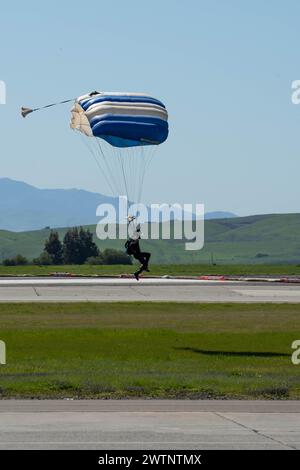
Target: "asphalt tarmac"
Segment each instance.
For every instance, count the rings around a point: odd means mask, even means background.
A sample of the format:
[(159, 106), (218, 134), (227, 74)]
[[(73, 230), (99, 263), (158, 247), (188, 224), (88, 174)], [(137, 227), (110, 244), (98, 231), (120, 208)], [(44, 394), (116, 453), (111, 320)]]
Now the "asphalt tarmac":
[(240, 302), (244, 303), (259, 302), (285, 302), (300, 303), (300, 284), (273, 282), (269, 280), (261, 281), (229, 281), (185, 279), (147, 278), (139, 280), (124, 278), (0, 278), (0, 302), (67, 302), (90, 301), (98, 302), (125, 301), (150, 301), (203, 302)]
[(296, 401), (239, 401), (157, 400), (1, 400), (0, 405), (0, 449), (178, 449), (300, 449), (300, 403)]

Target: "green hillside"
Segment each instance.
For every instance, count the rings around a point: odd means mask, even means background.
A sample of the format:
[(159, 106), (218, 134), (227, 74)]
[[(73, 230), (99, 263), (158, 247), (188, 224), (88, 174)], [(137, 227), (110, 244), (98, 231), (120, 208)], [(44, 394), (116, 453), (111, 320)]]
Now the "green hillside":
[[(209, 220), (205, 221), (205, 241), (204, 248), (199, 251), (185, 251), (183, 240), (143, 240), (143, 249), (153, 252), (152, 263), (169, 264), (211, 263), (213, 261), (219, 264), (261, 264), (300, 263), (300, 214), (270, 214), (236, 218)], [(48, 229), (20, 233), (0, 230), (0, 255), (1, 259), (21, 253), (30, 259), (39, 255), (43, 248), (44, 242), (50, 233)], [(95, 238), (100, 249), (111, 248), (123, 249), (124, 240), (109, 240), (101, 241)], [(62, 238), (68, 228), (62, 228), (57, 230)], [(95, 234), (95, 226), (87, 226)]]

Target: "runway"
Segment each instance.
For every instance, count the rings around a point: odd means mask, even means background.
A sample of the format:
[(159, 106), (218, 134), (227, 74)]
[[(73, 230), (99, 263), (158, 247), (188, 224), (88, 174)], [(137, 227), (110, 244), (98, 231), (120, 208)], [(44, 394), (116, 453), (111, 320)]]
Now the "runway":
[(259, 302), (283, 302), (300, 303), (300, 284), (296, 284), (281, 282), (274, 282), (270, 280), (260, 281), (247, 281), (183, 279), (149, 278), (141, 279), (138, 283), (135, 279), (121, 278), (53, 278), (0, 278), (0, 302), (68, 302), (91, 301), (95, 302), (128, 301), (203, 302), (240, 302), (244, 303)]
[(300, 403), (295, 401), (239, 401), (145, 400), (1, 400), (0, 404), (0, 449), (177, 449), (300, 449)]

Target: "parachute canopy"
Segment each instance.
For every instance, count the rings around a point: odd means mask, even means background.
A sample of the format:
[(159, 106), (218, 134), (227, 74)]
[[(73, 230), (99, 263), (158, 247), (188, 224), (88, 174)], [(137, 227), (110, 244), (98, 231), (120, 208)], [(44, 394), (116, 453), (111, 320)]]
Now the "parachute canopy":
[(74, 106), (71, 111), (72, 116), (70, 126), (88, 136), (101, 138), (114, 147), (134, 147), (152, 145), (158, 145), (164, 142), (168, 136), (168, 114), (164, 105), (161, 101), (144, 94), (139, 93), (105, 92), (93, 92), (76, 98)]
[(21, 107), (21, 114), (24, 118), (30, 113), (70, 102), (74, 103), (71, 113), (71, 128), (77, 131), (94, 159), (112, 194), (127, 195), (128, 201), (140, 203), (145, 175), (159, 144), (163, 143), (168, 138), (168, 114), (162, 102), (148, 95), (141, 93), (115, 92), (102, 92), (94, 91), (80, 97), (49, 104), (38, 108)]

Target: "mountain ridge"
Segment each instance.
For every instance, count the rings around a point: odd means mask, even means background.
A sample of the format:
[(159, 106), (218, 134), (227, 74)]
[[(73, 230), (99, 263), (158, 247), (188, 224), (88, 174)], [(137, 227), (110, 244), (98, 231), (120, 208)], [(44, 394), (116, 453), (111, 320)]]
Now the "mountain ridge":
[[(118, 198), (77, 188), (61, 189), (44, 189), (38, 188), (22, 181), (18, 181), (5, 177), (0, 178), (0, 229), (18, 232), (34, 230), (38, 230), (49, 226), (53, 228), (66, 227), (81, 225), (95, 224), (99, 221), (96, 215), (96, 209), (99, 204), (113, 204), (118, 214)], [(217, 211), (204, 215), (207, 219), (227, 217), (236, 217), (230, 212)]]

